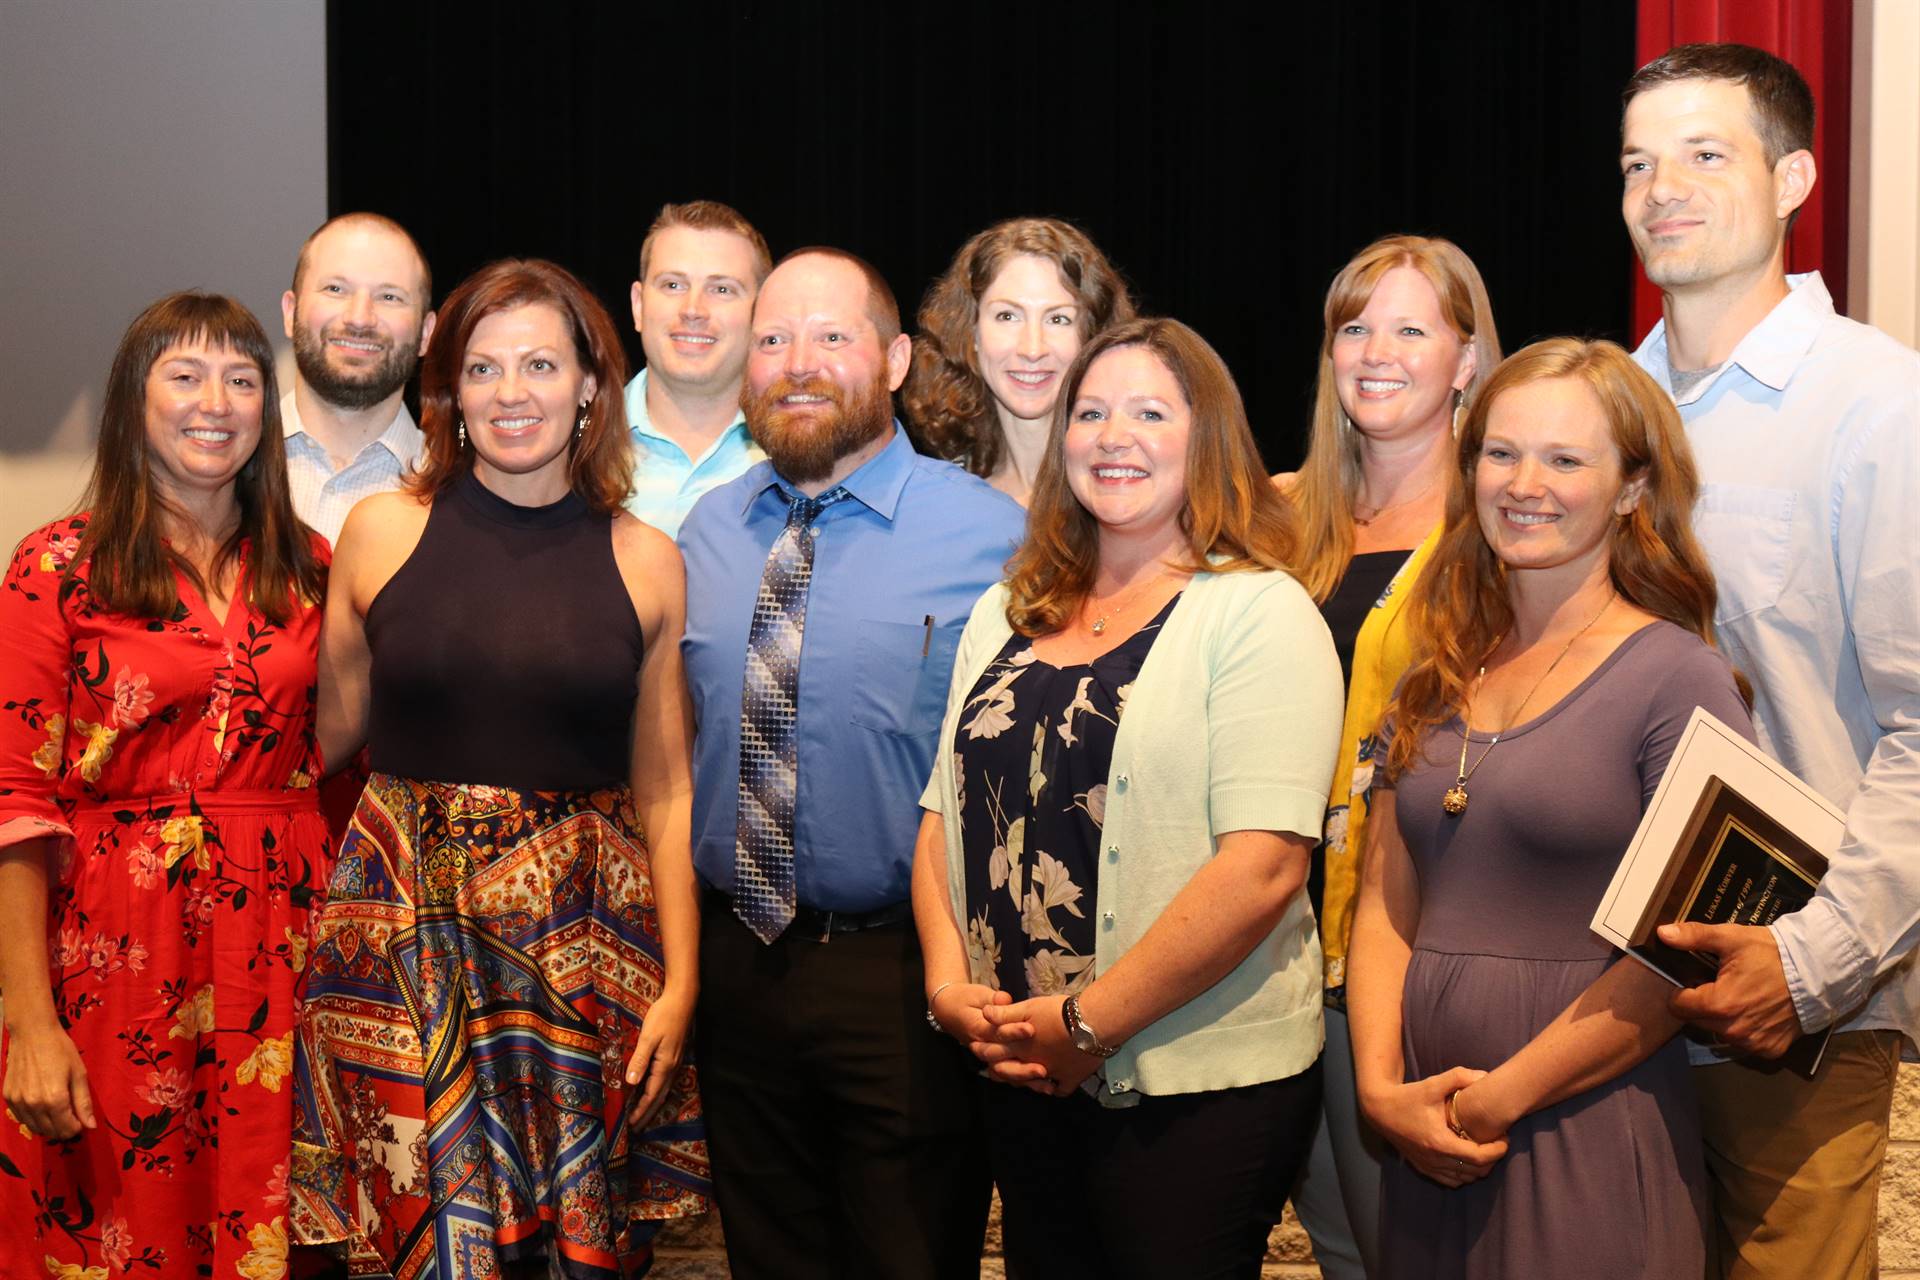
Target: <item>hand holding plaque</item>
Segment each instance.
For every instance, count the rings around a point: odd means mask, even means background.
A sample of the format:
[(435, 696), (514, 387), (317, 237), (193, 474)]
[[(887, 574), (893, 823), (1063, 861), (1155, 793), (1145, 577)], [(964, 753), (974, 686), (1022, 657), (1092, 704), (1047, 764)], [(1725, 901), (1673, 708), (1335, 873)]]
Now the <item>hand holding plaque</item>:
[(1656, 931), (1660, 942), (1680, 950), (1709, 953), (1718, 959), (1716, 978), (1700, 986), (1679, 988), (1670, 1000), (1669, 1011), (1741, 1051), (1770, 1059), (1784, 1055), (1802, 1035), (1775, 939), (1769, 929), (1745, 925), (1709, 925), (1687, 922), (1661, 925)]
[(1811, 900), (1845, 826), (1840, 811), (1710, 713), (1696, 709), (1593, 921), (1594, 930), (1685, 990), (1675, 995), (1671, 1011), (1736, 1049), (1773, 1058), (1809, 1076), (1824, 1049), (1827, 1031), (1802, 1036), (1772, 935), (1765, 927)]

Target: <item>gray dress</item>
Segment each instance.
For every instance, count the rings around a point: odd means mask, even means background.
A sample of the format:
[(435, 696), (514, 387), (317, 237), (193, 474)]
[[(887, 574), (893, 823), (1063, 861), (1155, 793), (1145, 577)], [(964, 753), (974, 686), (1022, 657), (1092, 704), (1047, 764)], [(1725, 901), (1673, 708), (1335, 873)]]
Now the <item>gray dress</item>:
[[(1589, 920), (1696, 704), (1750, 735), (1750, 721), (1725, 659), (1680, 627), (1659, 621), (1634, 634), (1558, 704), (1505, 734), (1469, 779), (1470, 807), (1457, 818), (1443, 814), (1441, 795), (1456, 779), (1460, 742), (1457, 718), (1434, 732), (1421, 759), (1398, 781), (1397, 822), (1418, 874), (1422, 908), (1403, 993), (1403, 1048), (1409, 1081), (1461, 1066), (1492, 1070), (1524, 1046), (1604, 972), (1618, 954), (1589, 930)], [(1381, 1221), (1386, 1277), (1424, 1280), (1693, 1278), (1703, 1274), (1708, 1197), (1699, 1126), (1682, 1037), (1618, 1078), (1523, 1118), (1508, 1132), (1509, 1154), (1488, 1177), (1458, 1190), (1445, 1189), (1396, 1159), (1385, 1172)], [(1479, 759), (1489, 735), (1474, 733), (1468, 763)]]

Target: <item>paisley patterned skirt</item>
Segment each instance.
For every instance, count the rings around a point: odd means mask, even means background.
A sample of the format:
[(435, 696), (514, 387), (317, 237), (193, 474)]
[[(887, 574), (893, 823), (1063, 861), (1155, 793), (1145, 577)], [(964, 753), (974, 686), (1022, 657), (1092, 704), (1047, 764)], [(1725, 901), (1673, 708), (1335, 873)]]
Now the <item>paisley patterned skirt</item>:
[(647, 853), (628, 791), (540, 792), (423, 782), (377, 773), (370, 778), (346, 835), (313, 940), (295, 1048), (295, 1108), (289, 1227), (295, 1243), (336, 1245), (353, 1275), (456, 1280), (497, 1275), (544, 1257), (554, 1277), (633, 1277), (646, 1269), (659, 1221), (705, 1211), (709, 1189), (707, 1155), (693, 1068), (685, 1066), (649, 1130), (631, 1132), (621, 1117), (631, 1098), (623, 1075), (644, 1015), (662, 988), (663, 963)]

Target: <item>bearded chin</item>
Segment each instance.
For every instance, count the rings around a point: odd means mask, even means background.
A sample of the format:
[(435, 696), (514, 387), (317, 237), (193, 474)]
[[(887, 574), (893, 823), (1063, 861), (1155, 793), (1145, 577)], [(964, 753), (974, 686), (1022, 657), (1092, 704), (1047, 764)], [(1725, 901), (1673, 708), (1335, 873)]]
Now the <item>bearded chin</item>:
[(340, 409), (353, 411), (371, 408), (401, 389), (412, 375), (417, 362), (412, 346), (395, 342), (377, 365), (359, 374), (344, 374), (329, 365), (325, 339), (304, 325), (296, 323), (293, 343), (296, 366), (302, 379), (321, 400)]
[[(827, 478), (841, 459), (872, 442), (892, 426), (891, 395), (883, 382), (877, 381), (850, 396), (829, 384), (813, 383), (802, 388), (783, 379), (760, 396), (749, 398), (743, 407), (750, 435), (766, 453), (778, 474), (791, 484), (808, 484)], [(829, 395), (835, 404), (831, 414), (799, 412), (778, 407), (779, 398), (797, 391)]]

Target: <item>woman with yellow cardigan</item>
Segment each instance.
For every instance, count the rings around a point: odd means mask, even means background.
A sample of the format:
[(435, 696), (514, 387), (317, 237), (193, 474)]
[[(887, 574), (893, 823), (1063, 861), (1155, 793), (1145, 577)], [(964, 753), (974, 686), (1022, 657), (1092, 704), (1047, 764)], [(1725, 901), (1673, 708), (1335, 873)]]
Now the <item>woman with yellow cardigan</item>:
[(1336, 276), (1326, 297), (1324, 333), (1308, 455), (1300, 471), (1274, 477), (1300, 513), (1303, 527), (1298, 576), (1322, 609), (1341, 659), (1349, 694), (1322, 844), (1314, 851), (1309, 886), (1324, 949), (1326, 1033), (1323, 1123), (1293, 1201), (1327, 1280), (1363, 1280), (1377, 1261), (1380, 1159), (1386, 1148), (1360, 1124), (1344, 1001), (1345, 965), (1365, 837), (1374, 739), (1383, 712), (1412, 655), (1400, 611), (1432, 551), (1445, 506), (1455, 425), (1466, 404), (1502, 358), (1485, 284), (1466, 253), (1445, 239), (1390, 235), (1361, 250)]

